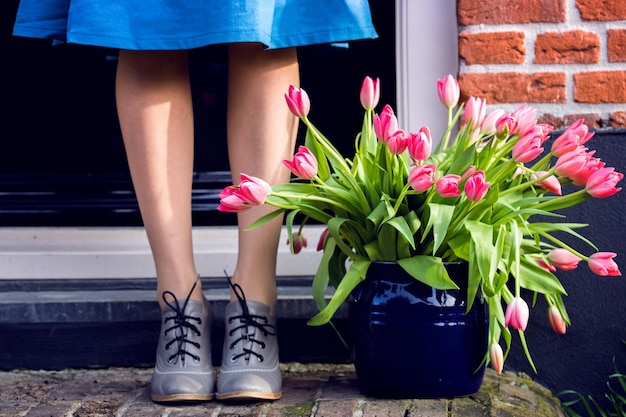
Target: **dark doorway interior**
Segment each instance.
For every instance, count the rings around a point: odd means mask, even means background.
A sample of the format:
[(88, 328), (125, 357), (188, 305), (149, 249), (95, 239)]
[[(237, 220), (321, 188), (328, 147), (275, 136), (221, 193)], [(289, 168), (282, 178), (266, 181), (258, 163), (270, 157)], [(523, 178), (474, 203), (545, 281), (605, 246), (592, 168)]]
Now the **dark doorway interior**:
[[(115, 51), (74, 45), (51, 45), (50, 41), (12, 37), (11, 32), (19, 0), (0, 1), (0, 53), (3, 69), (1, 92), (5, 106), (1, 113), (0, 154), (0, 226), (120, 226), (141, 224), (129, 176), (115, 108), (114, 83), (116, 64)], [(371, 5), (375, 25), (381, 37), (376, 40), (354, 42), (347, 48), (325, 46), (306, 48), (300, 51), (302, 85), (309, 93), (314, 103), (310, 118), (349, 156), (355, 133), (360, 129), (362, 113), (358, 98), (361, 81), (365, 75), (382, 78), (384, 103), (395, 104), (395, 60), (394, 1), (372, 0)], [(223, 52), (216, 48), (192, 52), (192, 71), (196, 133), (196, 154), (193, 202), (194, 223), (198, 225), (234, 224), (234, 216), (216, 212), (219, 191), (230, 183), (225, 138), (226, 69)]]

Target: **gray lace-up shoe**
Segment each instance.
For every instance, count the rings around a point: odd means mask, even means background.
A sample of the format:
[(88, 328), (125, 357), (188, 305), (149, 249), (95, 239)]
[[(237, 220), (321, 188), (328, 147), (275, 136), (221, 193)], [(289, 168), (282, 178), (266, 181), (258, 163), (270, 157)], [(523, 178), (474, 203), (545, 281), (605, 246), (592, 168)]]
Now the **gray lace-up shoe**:
[(282, 379), (279, 366), (278, 344), (276, 334), (276, 318), (269, 314), (270, 308), (266, 305), (259, 302), (245, 300), (242, 293), (239, 299), (228, 304), (226, 309), (225, 318), (226, 331), (220, 372), (218, 376), (216, 399), (221, 400), (242, 401), (265, 400), (276, 400), (282, 396)]
[[(211, 308), (207, 300), (197, 301), (188, 299), (180, 301), (171, 293), (165, 292), (163, 297), (167, 305), (163, 308), (161, 327), (156, 357), (156, 363), (151, 383), (151, 397), (154, 402), (162, 402), (206, 401), (213, 398), (215, 381), (211, 358), (210, 337), (213, 315)], [(170, 295), (173, 301), (166, 300), (166, 294)]]

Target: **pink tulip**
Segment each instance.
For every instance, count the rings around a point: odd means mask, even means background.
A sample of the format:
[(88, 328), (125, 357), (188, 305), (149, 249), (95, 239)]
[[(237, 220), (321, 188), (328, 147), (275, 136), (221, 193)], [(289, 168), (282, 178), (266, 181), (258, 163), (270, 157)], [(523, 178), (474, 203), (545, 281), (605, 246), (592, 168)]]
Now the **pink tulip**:
[(463, 118), (464, 124), (471, 124), (472, 128), (480, 127), (482, 124), (486, 116), (486, 100), (475, 97), (470, 97), (467, 101), (464, 110), (463, 114)]
[(581, 260), (580, 258), (569, 251), (563, 248), (557, 248), (552, 250), (551, 250), (547, 257), (551, 265), (561, 270), (569, 271), (570, 270), (576, 269), (578, 264)]
[(325, 228), (320, 235), (316, 250), (318, 251), (322, 251), (324, 248), (329, 231), (328, 228)]
[(253, 206), (248, 204), (240, 197), (237, 194), (238, 186), (230, 186), (223, 189), (220, 193), (220, 203), (218, 207), (218, 211), (225, 212), (239, 212), (247, 210)]
[(300, 253), (303, 248), (307, 247), (308, 241), (307, 237), (298, 232), (294, 232), (291, 237), (291, 239), (288, 239), (287, 242), (288, 246), (292, 241), (291, 245), (293, 249), (293, 254), (297, 254)]
[(587, 159), (585, 165), (577, 171), (571, 173), (570, 178), (572, 182), (576, 185), (582, 186), (586, 185), (588, 181), (592, 174), (593, 174), (605, 166), (605, 163), (598, 158), (591, 156), (592, 152), (587, 155)]
[(531, 132), (517, 141), (512, 150), (512, 156), (515, 161), (522, 163), (530, 162), (542, 153), (544, 149), (541, 147), (542, 143), (541, 137)]
[(498, 374), (502, 373), (504, 364), (504, 358), (503, 351), (501, 347), (498, 343), (492, 343), (490, 349), (490, 361), (493, 368)]
[(380, 96), (380, 81), (377, 77), (375, 81), (370, 77), (366, 76), (363, 81), (360, 93), (360, 99), (361, 103), (365, 110), (373, 110), (378, 104)]
[(563, 132), (553, 143), (551, 149), (552, 154), (558, 157), (574, 150), (585, 143), (594, 136), (594, 132), (588, 132), (587, 126), (583, 124), (584, 119), (578, 119)]
[(539, 258), (535, 260), (538, 266), (539, 266), (543, 269), (549, 272), (556, 272), (557, 269), (553, 266), (547, 263), (546, 262), (544, 259)]
[(575, 176), (577, 172), (583, 168), (589, 159), (591, 157), (586, 148), (580, 147), (575, 150), (567, 153), (558, 158), (555, 164), (555, 171), (558, 176), (567, 177)]
[(291, 86), (290, 86), (287, 94), (285, 94), (285, 98), (289, 109), (294, 115), (300, 118), (303, 118), (307, 116), (310, 110), (310, 100), (305, 90)]
[(297, 177), (309, 180), (313, 178), (317, 175), (318, 163), (315, 157), (308, 148), (304, 146), (300, 146), (297, 153), (294, 156), (292, 160), (282, 160), (283, 164)]
[(402, 153), (406, 150), (409, 143), (409, 139), (403, 130), (398, 130), (388, 138), (387, 145), (390, 152), (397, 155)]
[(490, 182), (485, 182), (485, 174), (483, 170), (480, 170), (475, 173), (465, 182), (464, 189), (466, 195), (469, 200), (476, 202), (482, 200), (486, 194), (490, 186)]
[(527, 303), (523, 299), (519, 297), (515, 297), (510, 304), (508, 304), (505, 314), (505, 327), (509, 326), (509, 324), (515, 329), (525, 331), (528, 323), (529, 315), (529, 308)]
[(445, 198), (456, 197), (460, 196), (459, 184), (461, 177), (458, 175), (452, 174), (448, 174), (439, 179), (436, 183), (436, 187), (437, 193), (441, 196)]
[(460, 183), (465, 181), (469, 178), (476, 173), (476, 167), (473, 165), (471, 165), (463, 174), (461, 177)]
[(552, 304), (548, 309), (548, 320), (554, 332), (558, 334), (566, 334), (566, 324), (557, 307)]
[(537, 111), (533, 108), (525, 105), (522, 105), (511, 114), (517, 119), (517, 129), (509, 133), (516, 133), (520, 138), (528, 134), (534, 130), (536, 126), (536, 115)]
[(447, 75), (443, 80), (437, 80), (438, 93), (440, 101), (448, 108), (452, 108), (457, 105), (460, 97), (460, 88), (457, 80), (451, 75)]
[(621, 276), (618, 266), (612, 259), (618, 255), (616, 253), (606, 252), (598, 252), (590, 256), (588, 263), (588, 265), (592, 272), (598, 275), (603, 276)]
[(239, 188), (235, 193), (245, 202), (251, 205), (260, 205), (264, 203), (267, 196), (272, 190), (268, 183), (261, 179), (241, 173), (240, 175), (241, 181)]
[(375, 133), (378, 139), (382, 142), (387, 143), (389, 139), (392, 135), (398, 131), (398, 124), (396, 116), (394, 114), (393, 109), (389, 105), (385, 105), (379, 116), (377, 113), (374, 117), (374, 127)]
[(544, 124), (536, 124), (534, 129), (537, 134), (542, 138), (542, 142), (546, 142), (549, 139), (550, 135), (554, 128), (552, 125)]
[(419, 133), (410, 133), (408, 140), (408, 150), (409, 154), (413, 160), (419, 161), (423, 161), (427, 159), (430, 155), (432, 150), (432, 140), (429, 128), (425, 127), (420, 128)]
[[(552, 175), (536, 183), (537, 186), (544, 189), (552, 192), (558, 195), (562, 195), (562, 191), (560, 182), (556, 176)], [(548, 173), (545, 171), (539, 171), (532, 174), (530, 179), (534, 180), (545, 176)]]
[(423, 192), (427, 190), (432, 186), (435, 181), (434, 178), (436, 171), (436, 165), (431, 164), (429, 165), (418, 165), (413, 168), (409, 174), (408, 178), (408, 182), (415, 191), (419, 192)]
[(611, 166), (610, 168), (602, 168), (593, 173), (588, 179), (586, 185), (587, 192), (592, 196), (596, 198), (605, 198), (613, 195), (622, 189), (620, 188), (616, 188), (616, 184), (623, 179), (623, 174), (615, 171)]
[(496, 121), (496, 125), (497, 133), (503, 133), (505, 132), (510, 135), (517, 131), (518, 122), (517, 118), (510, 113), (511, 112), (506, 112)]
[(488, 114), (483, 121), (481, 128), (481, 132), (484, 134), (495, 134), (498, 130), (496, 126), (496, 122), (504, 115), (504, 110), (497, 109)]

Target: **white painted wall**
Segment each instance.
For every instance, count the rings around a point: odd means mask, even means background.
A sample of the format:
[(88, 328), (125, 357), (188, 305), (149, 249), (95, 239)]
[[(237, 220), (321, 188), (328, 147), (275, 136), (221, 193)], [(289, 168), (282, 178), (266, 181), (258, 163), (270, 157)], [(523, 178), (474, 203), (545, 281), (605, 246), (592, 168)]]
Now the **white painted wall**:
[(456, 0), (396, 0), (396, 9), (397, 103), (397, 111), (400, 127), (407, 131), (417, 132), (421, 126), (429, 126), (434, 141), (439, 139), (445, 131), (447, 122), (447, 113), (438, 98), (436, 81), (450, 74), (457, 76), (458, 70), (458, 33), (456, 15)]

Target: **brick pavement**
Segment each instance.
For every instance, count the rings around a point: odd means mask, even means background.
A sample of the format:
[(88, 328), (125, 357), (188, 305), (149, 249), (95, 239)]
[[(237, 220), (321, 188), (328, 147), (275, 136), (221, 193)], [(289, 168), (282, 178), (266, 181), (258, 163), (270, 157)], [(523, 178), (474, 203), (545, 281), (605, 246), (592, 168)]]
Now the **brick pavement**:
[(0, 417), (9, 417), (179, 417), (186, 416), (237, 417), (249, 416), (268, 417), (300, 416), (319, 417), (371, 417), (375, 416), (434, 417), (488, 416), (493, 417), (564, 417), (559, 404), (548, 390), (534, 383), (527, 376), (508, 373), (498, 376), (488, 368), (482, 388), (476, 395), (464, 398), (431, 400), (384, 400), (365, 397), (359, 393), (353, 367), (349, 365), (282, 363), (284, 379), (284, 394), (282, 399), (272, 403), (238, 404), (225, 404), (214, 401), (202, 404), (178, 406), (164, 406), (155, 404), (149, 400), (150, 369), (132, 368), (117, 368), (93, 370), (36, 371), (30, 370), (0, 372)]

